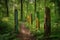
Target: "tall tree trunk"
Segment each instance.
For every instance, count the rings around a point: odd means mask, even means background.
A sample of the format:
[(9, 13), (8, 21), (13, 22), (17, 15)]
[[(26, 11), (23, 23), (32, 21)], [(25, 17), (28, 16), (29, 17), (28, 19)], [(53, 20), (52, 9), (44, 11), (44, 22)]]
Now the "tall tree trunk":
[(42, 0), (39, 0), (39, 5), (37, 13), (38, 21), (38, 29), (40, 29), (40, 12), (39, 14), (40, 10), (40, 1)]
[(36, 0), (35, 1), (35, 11), (34, 11), (36, 14)]
[(21, 21), (23, 21), (23, 0), (21, 0)]
[(44, 36), (47, 38), (44, 40), (50, 40), (48, 39), (51, 32), (51, 19), (50, 12), (50, 8), (49, 7), (45, 7), (45, 18), (44, 29), (44, 34), (45, 32)]
[(27, 5), (26, 10), (27, 8), (27, 14), (26, 14), (28, 17), (28, 3), (29, 5), (28, 1), (29, 0), (27, 0), (26, 7)]
[(7, 16), (9, 16), (8, 5), (8, 0), (5, 1), (7, 12)]
[(39, 17), (35, 17), (36, 13), (36, 8), (37, 6), (36, 1), (38, 0), (35, 0), (35, 4), (34, 7), (35, 5), (34, 14), (34, 20), (36, 18), (36, 30), (38, 30), (38, 18)]

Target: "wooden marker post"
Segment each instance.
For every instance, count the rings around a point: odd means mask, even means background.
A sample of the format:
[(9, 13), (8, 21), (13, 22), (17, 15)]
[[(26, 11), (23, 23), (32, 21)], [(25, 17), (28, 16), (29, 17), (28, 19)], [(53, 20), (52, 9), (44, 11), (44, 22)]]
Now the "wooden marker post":
[(31, 15), (28, 15), (27, 17), (27, 21), (30, 25), (31, 23)]
[(40, 29), (40, 15), (38, 11), (37, 13), (36, 24), (36, 28), (39, 29)]
[(14, 11), (14, 18), (15, 22), (14, 20), (15, 24), (15, 31), (18, 32), (18, 12), (16, 8)]
[(38, 30), (38, 18), (36, 18), (36, 30)]

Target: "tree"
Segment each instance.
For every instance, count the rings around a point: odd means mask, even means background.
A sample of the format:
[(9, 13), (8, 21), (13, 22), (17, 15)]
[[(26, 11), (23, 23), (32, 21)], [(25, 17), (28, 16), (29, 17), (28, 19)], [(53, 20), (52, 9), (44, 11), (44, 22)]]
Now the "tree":
[(48, 38), (45, 40), (48, 40), (49, 36), (51, 32), (51, 19), (50, 12), (50, 8), (49, 7), (45, 7), (45, 18), (44, 29), (44, 34), (45, 32), (44, 36)]
[(8, 0), (5, 0), (6, 7), (7, 11), (7, 16), (9, 16), (8, 5)]
[(35, 1), (35, 11), (34, 11), (36, 14), (36, 0)]
[(21, 21), (23, 21), (23, 0), (21, 0)]
[(45, 1), (45, 16), (44, 27), (44, 32), (45, 40), (49, 40), (49, 37), (51, 33), (51, 19), (50, 12), (50, 8), (47, 6), (46, 1), (46, 0)]

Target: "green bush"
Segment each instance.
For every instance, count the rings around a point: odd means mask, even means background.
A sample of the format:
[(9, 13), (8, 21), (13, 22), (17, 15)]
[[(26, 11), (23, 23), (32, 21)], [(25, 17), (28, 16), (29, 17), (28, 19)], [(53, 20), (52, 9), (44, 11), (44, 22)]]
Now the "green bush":
[(10, 29), (11, 25), (10, 27), (9, 23), (1, 21), (0, 22), (0, 34), (2, 34), (7, 33), (11, 31), (11, 27)]

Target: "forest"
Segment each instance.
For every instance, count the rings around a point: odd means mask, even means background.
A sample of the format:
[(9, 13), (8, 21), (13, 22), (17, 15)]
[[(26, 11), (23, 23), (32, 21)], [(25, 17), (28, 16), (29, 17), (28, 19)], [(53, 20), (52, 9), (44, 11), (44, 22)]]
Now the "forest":
[(0, 40), (60, 40), (60, 0), (0, 0)]

